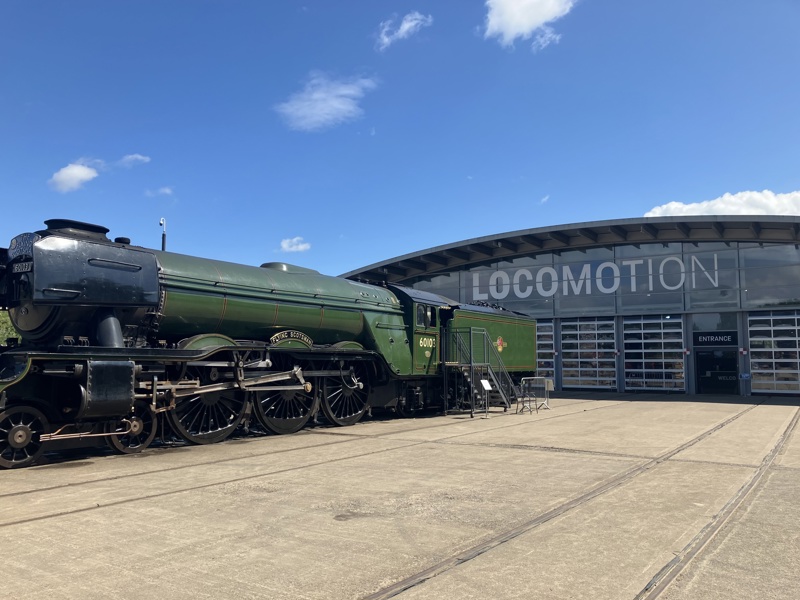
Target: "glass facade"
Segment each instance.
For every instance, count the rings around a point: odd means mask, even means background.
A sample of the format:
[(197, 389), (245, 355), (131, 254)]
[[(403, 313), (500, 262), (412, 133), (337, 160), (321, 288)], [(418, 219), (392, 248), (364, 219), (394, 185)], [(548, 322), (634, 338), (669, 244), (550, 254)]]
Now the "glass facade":
[(538, 320), (536, 324), (537, 350), (537, 375), (543, 377), (555, 378), (555, 356), (554, 352), (555, 346), (555, 337), (554, 324), (552, 320)]
[(798, 323), (800, 323), (800, 311), (792, 310), (790, 311), (772, 311), (750, 314), (748, 320), (749, 341), (751, 354), (752, 384), (752, 392), (783, 393), (800, 393), (800, 345), (798, 337)]
[(682, 319), (680, 315), (623, 316), (624, 359), (625, 387), (629, 390), (646, 390), (685, 391), (685, 357)]
[[(712, 379), (718, 390), (726, 380), (737, 393), (800, 393), (800, 244), (719, 241), (621, 244), (584, 249), (569, 249), (524, 255), (405, 282), (416, 288), (434, 292), (462, 303), (482, 302), (537, 317), (539, 375), (555, 378), (557, 389), (589, 389), (698, 391), (701, 376)], [(712, 332), (726, 332), (728, 337), (712, 336)]]
[(746, 308), (757, 309), (800, 304), (800, 245), (723, 242), (701, 243), (652, 243), (544, 253), (531, 256), (522, 256), (433, 277), (421, 277), (411, 283), (414, 287), (441, 294), (465, 303), (476, 301), (494, 303), (538, 317), (556, 317), (647, 312), (675, 312)]
[(592, 389), (613, 390), (617, 388), (616, 365), (615, 323), (613, 317), (585, 317), (576, 319), (564, 319), (561, 324), (562, 387), (577, 389)]

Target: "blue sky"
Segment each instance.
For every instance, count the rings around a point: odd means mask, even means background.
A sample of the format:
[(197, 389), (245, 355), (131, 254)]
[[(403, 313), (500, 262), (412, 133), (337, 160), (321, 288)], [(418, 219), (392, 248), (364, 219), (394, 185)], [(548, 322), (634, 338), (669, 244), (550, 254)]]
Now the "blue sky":
[(3, 0), (0, 13), (0, 246), (20, 232), (40, 229), (45, 218), (68, 218), (101, 224), (143, 246), (160, 247), (159, 218), (166, 218), (170, 251), (251, 264), (281, 260), (336, 274), (433, 246), (519, 229), (605, 219), (684, 214), (800, 214), (800, 43), (800, 4), (795, 0), (441, 0), (258, 1), (254, 0)]

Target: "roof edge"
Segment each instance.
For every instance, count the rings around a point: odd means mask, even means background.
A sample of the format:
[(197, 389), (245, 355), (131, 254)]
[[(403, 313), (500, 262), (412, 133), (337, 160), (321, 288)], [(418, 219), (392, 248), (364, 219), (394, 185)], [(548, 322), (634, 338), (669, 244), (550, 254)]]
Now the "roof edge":
[[(469, 264), (489, 260), (495, 257), (494, 251), (513, 239), (527, 240), (534, 244), (543, 242), (537, 251), (542, 252), (602, 246), (613, 244), (659, 242), (659, 234), (663, 232), (679, 232), (684, 241), (730, 241), (723, 238), (726, 230), (749, 230), (753, 235), (745, 241), (758, 241), (761, 232), (766, 229), (786, 229), (796, 241), (800, 232), (800, 216), (776, 215), (693, 215), (686, 216), (642, 217), (585, 222), (525, 229), (468, 239), (425, 249), (369, 265), (340, 276), (348, 278), (371, 277), (367, 274), (402, 270), (401, 263), (415, 263), (417, 273), (408, 276), (451, 270), (449, 264), (442, 264), (444, 255), (450, 253), (458, 257), (467, 254), (467, 250), (475, 249), (486, 257), (479, 260), (473, 260), (467, 256), (451, 267), (456, 268)], [(383, 278), (388, 281), (401, 281), (407, 277), (398, 275)], [(609, 241), (600, 237), (607, 237), (607, 232), (613, 232), (619, 239)], [(710, 232), (699, 238), (691, 239), (692, 232)], [(640, 231), (647, 239), (626, 239), (630, 235), (637, 236)], [(545, 247), (552, 239), (560, 243), (560, 247)], [(585, 239), (585, 243), (571, 244), (573, 238)], [(495, 258), (500, 260), (514, 254), (507, 252)], [(423, 268), (429, 262), (436, 263), (436, 267), (432, 269)], [(787, 239), (763, 241), (791, 241)], [(670, 237), (669, 241), (681, 241)]]

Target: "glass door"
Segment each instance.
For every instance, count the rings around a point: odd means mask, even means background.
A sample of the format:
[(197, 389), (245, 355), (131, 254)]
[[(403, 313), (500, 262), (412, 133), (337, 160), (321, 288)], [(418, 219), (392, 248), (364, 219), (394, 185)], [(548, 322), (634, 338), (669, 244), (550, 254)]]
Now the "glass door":
[(698, 393), (703, 394), (739, 394), (738, 377), (738, 351), (734, 349), (707, 349), (694, 349)]
[(617, 389), (616, 366), (615, 324), (613, 317), (583, 317), (577, 319), (563, 320), (561, 324), (562, 384), (563, 388), (598, 389)]

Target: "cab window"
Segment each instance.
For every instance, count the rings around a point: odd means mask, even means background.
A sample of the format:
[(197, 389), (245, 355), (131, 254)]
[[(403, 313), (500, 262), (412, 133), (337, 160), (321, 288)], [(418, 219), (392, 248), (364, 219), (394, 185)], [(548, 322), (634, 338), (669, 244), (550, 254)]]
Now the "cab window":
[(434, 307), (420, 304), (417, 307), (417, 325), (423, 327), (436, 327), (436, 311)]

